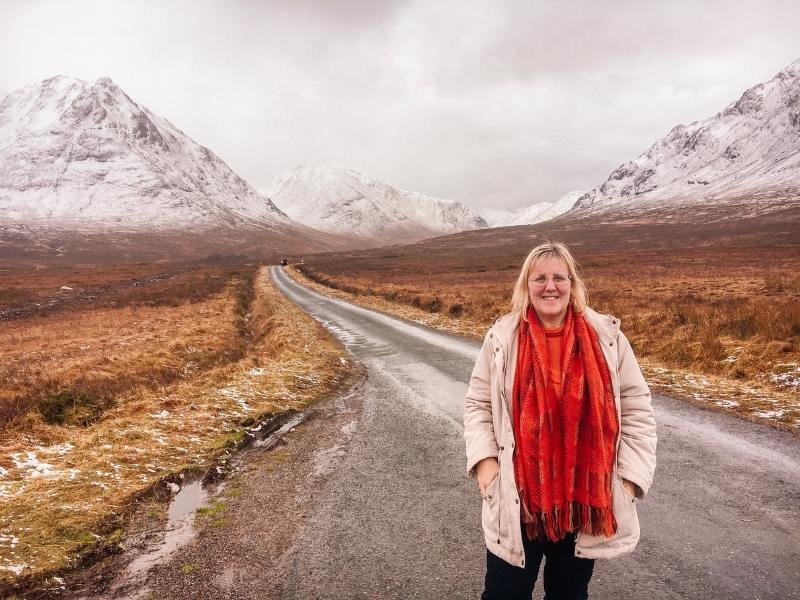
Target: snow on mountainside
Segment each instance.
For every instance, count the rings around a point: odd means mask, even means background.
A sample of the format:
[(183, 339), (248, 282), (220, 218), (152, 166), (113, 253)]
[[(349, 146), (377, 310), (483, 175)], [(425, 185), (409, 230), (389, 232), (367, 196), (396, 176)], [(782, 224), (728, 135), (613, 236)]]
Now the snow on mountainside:
[(545, 202), (533, 205), (517, 214), (507, 225), (527, 225), (539, 223), (551, 220), (572, 209), (578, 199), (584, 195), (586, 191), (573, 191), (566, 194), (555, 202)]
[(578, 199), (586, 193), (585, 191), (571, 191), (555, 202), (542, 202), (521, 210), (513, 211), (487, 208), (477, 211), (486, 220), (490, 227), (499, 227), (536, 224), (553, 219), (570, 210), (575, 204)]
[(508, 225), (513, 218), (517, 215), (519, 211), (508, 210), (489, 208), (481, 208), (476, 211), (487, 223), (490, 228), (503, 227)]
[(485, 220), (457, 201), (434, 198), (417, 193), (398, 189), (368, 177), (358, 171), (330, 166), (300, 166), (279, 177), (260, 191), (292, 218), (312, 228), (331, 233), (342, 233), (368, 239), (382, 244), (411, 242), (440, 235), (487, 227)]
[(713, 206), (736, 206), (737, 216), (768, 212), (797, 206), (800, 193), (800, 59), (786, 67), (771, 80), (748, 89), (740, 99), (712, 117), (687, 125), (678, 125), (635, 160), (624, 163), (614, 170), (606, 181), (580, 198), (574, 209), (583, 214), (610, 211), (624, 211), (629, 214), (660, 213), (669, 218), (689, 219)]
[(265, 227), (276, 229), (294, 225), (287, 216), (259, 194), (208, 149), (196, 143), (170, 123), (129, 98), (109, 77), (90, 83), (69, 77), (57, 76), (9, 93), (0, 103), (0, 224), (47, 226), (94, 230), (146, 231), (179, 229), (201, 231), (212, 228)]

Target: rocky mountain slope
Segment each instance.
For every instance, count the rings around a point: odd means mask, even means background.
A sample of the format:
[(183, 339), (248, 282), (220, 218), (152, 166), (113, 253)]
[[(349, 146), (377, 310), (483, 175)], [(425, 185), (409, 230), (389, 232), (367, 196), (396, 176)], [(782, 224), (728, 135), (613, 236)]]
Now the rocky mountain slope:
[(296, 225), (269, 201), (261, 196), (206, 147), (199, 145), (166, 120), (131, 99), (110, 78), (100, 78), (95, 83), (59, 76), (10, 92), (0, 103), (0, 225), (55, 227), (74, 230), (155, 231), (173, 230), (190, 231), (247, 228), (290, 229)]
[(736, 101), (712, 117), (686, 125), (678, 125), (639, 157), (616, 168), (605, 182), (578, 199), (573, 215), (611, 214), (628, 219), (645, 217), (690, 220), (710, 215), (724, 207), (728, 217), (743, 217), (773, 213), (778, 214), (797, 208), (800, 195), (800, 59), (789, 65), (769, 81), (750, 88)]
[(371, 178), (355, 170), (329, 166), (300, 166), (279, 177), (259, 191), (290, 217), (310, 227), (326, 232), (358, 237), (378, 245), (412, 242), (436, 236), (487, 227), (486, 221), (460, 202), (430, 197), (419, 193), (401, 190)]

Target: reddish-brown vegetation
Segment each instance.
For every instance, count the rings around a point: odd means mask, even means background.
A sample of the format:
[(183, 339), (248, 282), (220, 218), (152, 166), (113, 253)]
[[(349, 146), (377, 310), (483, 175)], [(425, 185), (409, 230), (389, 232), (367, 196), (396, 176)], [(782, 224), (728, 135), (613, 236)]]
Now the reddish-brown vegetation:
[[(800, 230), (795, 224), (707, 225), (581, 225), (560, 224), (471, 232), (412, 245), (366, 251), (312, 256), (301, 267), (304, 273), (324, 285), (353, 293), (362, 298), (376, 297), (400, 305), (411, 306), (468, 324), (469, 333), (479, 338), (494, 319), (508, 311), (512, 289), (526, 252), (546, 238), (567, 241), (577, 258), (589, 292), (590, 306), (619, 317), (639, 356), (653, 364), (753, 384), (782, 393), (797, 393), (800, 389)], [(782, 417), (794, 421), (798, 411), (786, 412)]]
[[(248, 342), (242, 319), (249, 307), (255, 266), (222, 269), (204, 269), (147, 273), (146, 269), (107, 272), (75, 271), (59, 274), (43, 270), (38, 278), (28, 274), (14, 275), (14, 287), (29, 303), (6, 308), (6, 315), (23, 314), (20, 318), (5, 318), (0, 338), (0, 427), (34, 407), (49, 421), (86, 425), (100, 416), (118, 394), (139, 386), (154, 388), (240, 357)], [(63, 282), (73, 290), (60, 290), (57, 282)], [(31, 304), (30, 297), (45, 301)], [(5, 282), (11, 282), (11, 275), (5, 274)]]
[[(206, 470), (219, 455), (243, 440), (245, 427), (268, 415), (304, 407), (307, 403), (331, 393), (351, 367), (344, 351), (322, 327), (272, 287), (264, 269), (247, 264), (236, 268), (181, 272), (160, 282), (159, 293), (130, 290), (71, 304), (46, 315), (6, 320), (0, 330), (0, 401), (3, 417), (0, 440), (0, 542), (0, 594), (3, 598), (17, 583), (29, 585), (118, 545), (128, 516), (143, 491), (165, 488), (159, 481), (171, 474)], [(113, 277), (105, 282), (75, 272), (73, 282), (112, 285)]]

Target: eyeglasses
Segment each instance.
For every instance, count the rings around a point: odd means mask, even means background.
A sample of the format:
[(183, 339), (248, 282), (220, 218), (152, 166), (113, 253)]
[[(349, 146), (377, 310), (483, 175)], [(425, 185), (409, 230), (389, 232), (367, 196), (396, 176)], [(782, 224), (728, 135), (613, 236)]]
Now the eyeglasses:
[(544, 288), (547, 284), (548, 280), (552, 279), (554, 285), (559, 288), (564, 288), (570, 284), (572, 277), (564, 274), (556, 273), (551, 278), (541, 274), (529, 277), (528, 281), (536, 288)]

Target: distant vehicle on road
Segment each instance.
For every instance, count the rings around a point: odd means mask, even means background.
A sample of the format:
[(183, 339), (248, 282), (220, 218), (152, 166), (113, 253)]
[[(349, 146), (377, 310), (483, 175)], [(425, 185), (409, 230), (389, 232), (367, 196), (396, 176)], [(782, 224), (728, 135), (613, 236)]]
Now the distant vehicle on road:
[(284, 258), (283, 257), (280, 261), (280, 265), (283, 266), (289, 265), (288, 264), (288, 259)]

